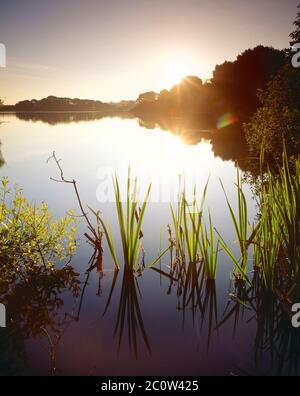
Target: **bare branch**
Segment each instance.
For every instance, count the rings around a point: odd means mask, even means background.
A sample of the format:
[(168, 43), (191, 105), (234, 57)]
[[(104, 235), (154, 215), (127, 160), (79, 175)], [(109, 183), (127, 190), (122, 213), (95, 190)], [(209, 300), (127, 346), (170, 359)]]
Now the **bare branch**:
[(60, 174), (60, 179), (55, 179), (57, 178), (50, 177), (50, 180), (61, 183), (72, 184), (76, 195), (77, 199), (82, 215), (85, 219), (88, 225), (88, 227), (95, 239), (93, 241), (94, 245), (98, 248), (98, 250), (102, 251), (101, 243), (102, 239), (102, 235), (99, 235), (91, 223), (87, 213), (85, 212), (79, 193), (76, 182), (76, 180), (69, 180), (65, 178), (63, 170), (60, 164), (61, 160), (56, 157), (56, 155), (55, 151), (53, 151), (53, 155), (47, 159), (47, 163), (49, 163), (51, 159), (55, 159), (54, 160), (59, 170)]

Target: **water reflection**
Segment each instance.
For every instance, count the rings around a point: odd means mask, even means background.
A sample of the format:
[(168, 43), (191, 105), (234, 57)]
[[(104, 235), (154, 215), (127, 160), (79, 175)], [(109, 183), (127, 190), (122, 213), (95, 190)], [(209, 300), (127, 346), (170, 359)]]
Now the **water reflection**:
[[(239, 357), (254, 354), (254, 363), (250, 368), (242, 364), (238, 373), (274, 372), (271, 366), (276, 367), (276, 373), (299, 373), (300, 344), (298, 331), (291, 327), (288, 308), (284, 308), (282, 299), (264, 289), (258, 281), (251, 287), (237, 285), (228, 293), (228, 278), (231, 268), (221, 265), (219, 278), (215, 281), (206, 281), (200, 265), (177, 265), (173, 257), (167, 266), (160, 265), (157, 273), (145, 270), (141, 277), (123, 272), (113, 272), (111, 283), (107, 279), (101, 254), (95, 252), (90, 260), (90, 250), (81, 247), (80, 259), (71, 261), (72, 266), (49, 273), (32, 273), (29, 282), (0, 282), (0, 297), (7, 306), (13, 321), (5, 331), (0, 333), (0, 371), (7, 373), (27, 373), (26, 357), (33, 347), (24, 345), (29, 340), (39, 346), (47, 345), (50, 373), (76, 373), (81, 374), (98, 365), (97, 375), (110, 372), (152, 374), (155, 367), (163, 373), (200, 374), (204, 372), (227, 374), (231, 371), (234, 352), (238, 351)], [(27, 114), (11, 116), (10, 122), (1, 129), (4, 153), (9, 166), (2, 169), (13, 181), (19, 182), (34, 200), (46, 199), (57, 214), (75, 206), (73, 193), (48, 180), (56, 172), (45, 163), (54, 148), (58, 150), (67, 174), (78, 178), (85, 203), (104, 212), (115, 233), (114, 212), (110, 204), (99, 205), (95, 194), (98, 184), (96, 176), (99, 167), (123, 168), (127, 172), (129, 160), (149, 172), (150, 181), (163, 174), (168, 181), (175, 174), (177, 186), (179, 168), (190, 174), (197, 170), (196, 181), (206, 181), (209, 173), (213, 176), (208, 193), (208, 203), (216, 218), (218, 228), (224, 230), (228, 239), (232, 240), (220, 188), (219, 177), (227, 184), (230, 201), (236, 202), (232, 186), (237, 174), (233, 161), (222, 161), (217, 157), (238, 161), (244, 155), (236, 130), (204, 131), (201, 125), (176, 121), (164, 120), (162, 124), (140, 121), (142, 128), (134, 120), (104, 119), (99, 114), (74, 114)], [(156, 257), (159, 243), (159, 229), (170, 222), (168, 204), (154, 202), (149, 208), (149, 215), (145, 220), (147, 260)], [(93, 325), (100, 312), (105, 312), (100, 324)], [(36, 370), (47, 359), (39, 355)], [(250, 209), (252, 218), (256, 213), (254, 203)], [(120, 353), (115, 357), (112, 351), (116, 345)], [(83, 283), (78, 283), (78, 272), (83, 276)], [(211, 142), (204, 142), (197, 144), (203, 137)], [(188, 350), (189, 361), (183, 359)], [(173, 133), (161, 132), (165, 128)], [(250, 201), (250, 188), (246, 194)], [(229, 296), (230, 302), (223, 312)], [(157, 318), (165, 325), (160, 327)], [(251, 331), (254, 327), (255, 333), (253, 338)], [(190, 143), (186, 145), (180, 139)]]
[[(164, 131), (169, 131), (187, 144), (194, 145), (198, 144), (203, 139), (211, 142), (214, 154), (225, 160), (232, 160), (238, 162), (239, 166), (244, 169), (247, 165), (246, 160), (248, 152), (246, 143), (241, 125), (237, 124), (226, 128), (221, 131), (212, 123), (197, 117), (186, 116), (183, 115), (180, 117), (161, 116), (155, 120), (145, 117), (141, 118), (137, 118), (140, 126), (144, 128), (153, 130), (158, 128)], [(18, 119), (23, 121), (42, 122), (54, 126), (61, 124), (96, 121), (108, 118), (116, 117), (120, 119), (135, 119), (137, 116), (129, 112), (97, 112), (93, 111), (63, 112), (56, 112), (21, 112), (15, 114)]]
[[(139, 356), (138, 349), (140, 334), (142, 340), (148, 351), (151, 355), (151, 349), (143, 319), (140, 303), (142, 296), (138, 281), (142, 274), (141, 270), (135, 272), (128, 270), (119, 271), (114, 270), (112, 280), (103, 314), (104, 318), (109, 310), (115, 293), (116, 293), (116, 287), (119, 276), (122, 277), (120, 289), (121, 289), (119, 301), (115, 314), (116, 318), (114, 329), (112, 333), (117, 342), (118, 350), (120, 350), (124, 336), (125, 328), (127, 331), (127, 340), (129, 349), (137, 360)], [(82, 289), (77, 312), (72, 318), (78, 322), (80, 317), (91, 274), (96, 272), (98, 276), (98, 285), (96, 295), (102, 297), (102, 281), (104, 277), (104, 273), (108, 271), (103, 269), (103, 257), (96, 248), (89, 262), (89, 263)]]
[(300, 331), (291, 325), (291, 302), (277, 290), (273, 291), (265, 287), (259, 275), (255, 273), (252, 286), (246, 287), (240, 284), (235, 285), (234, 292), (230, 294), (231, 300), (228, 304), (223, 317), (217, 327), (222, 332), (222, 327), (228, 322), (232, 324), (234, 337), (236, 335), (241, 321), (248, 323), (254, 322), (256, 331), (255, 337), (253, 341), (254, 359), (253, 368), (246, 372), (243, 367), (238, 369), (241, 374), (254, 375), (293, 375), (298, 376), (300, 372)]
[[(122, 276), (122, 280), (120, 297), (116, 319), (116, 322), (114, 330), (114, 336), (117, 341), (119, 351), (122, 344), (125, 328), (127, 328), (127, 337), (129, 349), (134, 355), (137, 360), (138, 358), (138, 354), (139, 334), (151, 356), (151, 350), (140, 306), (140, 301), (142, 297), (141, 291), (139, 287), (137, 274), (129, 270), (124, 270)], [(115, 272), (109, 297), (104, 312), (104, 316), (108, 309), (115, 287), (119, 272)]]
[(164, 277), (168, 280), (169, 284), (167, 288), (167, 295), (171, 295), (175, 291), (177, 302), (176, 310), (182, 313), (182, 326), (184, 330), (187, 312), (191, 316), (193, 325), (200, 324), (200, 331), (206, 330), (206, 349), (208, 354), (212, 334), (216, 327), (218, 322), (217, 297), (216, 284), (215, 280), (209, 280), (205, 279), (204, 268), (202, 263), (190, 263), (187, 265), (179, 261), (174, 264), (171, 252), (171, 258), (168, 272), (161, 268), (152, 267), (152, 270), (160, 274), (160, 276)]
[(0, 376), (13, 376), (24, 375), (26, 372), (26, 355), (24, 343), (20, 330), (15, 326), (11, 326), (5, 329), (0, 329)]
[(77, 313), (72, 315), (74, 319), (77, 323), (79, 321), (85, 294), (87, 286), (89, 285), (89, 280), (91, 275), (94, 270), (96, 270), (99, 275), (98, 288), (96, 295), (101, 297), (102, 291), (102, 287), (101, 282), (104, 276), (103, 267), (103, 253), (102, 249), (99, 249), (96, 247), (90, 259), (88, 264), (88, 268), (86, 271), (86, 276), (83, 285), (80, 297), (79, 302)]
[(14, 372), (19, 373), (25, 369), (24, 341), (30, 339), (39, 339), (45, 337), (49, 345), (50, 367), (50, 373), (56, 372), (56, 352), (59, 344), (72, 321), (67, 313), (62, 313), (64, 304), (64, 294), (69, 292), (75, 300), (78, 296), (80, 288), (78, 277), (79, 274), (75, 272), (74, 268), (68, 265), (61, 269), (50, 270), (46, 270), (42, 268), (36, 268), (28, 272), (25, 277), (20, 277), (13, 271), (6, 272), (2, 265), (0, 280), (0, 297), (1, 301), (6, 307), (10, 320), (7, 329), (1, 329), (0, 336), (0, 343), (3, 354), (0, 355), (9, 357), (5, 364), (0, 364), (1, 374), (10, 373)]
[(204, 140), (210, 141), (214, 155), (226, 160), (236, 161), (241, 169), (246, 168), (246, 161), (248, 153), (247, 146), (242, 127), (241, 125), (235, 125), (225, 128), (221, 131), (211, 125), (206, 127), (199, 119), (187, 118), (165, 118), (158, 122), (139, 120), (140, 125), (148, 129), (160, 128), (162, 130), (169, 131), (187, 144), (191, 145), (195, 145)]
[(21, 112), (16, 113), (16, 116), (19, 120), (35, 122), (42, 122), (54, 126), (60, 124), (64, 124), (78, 122), (84, 122), (91, 121), (100, 120), (104, 118), (108, 118), (117, 117), (123, 119), (128, 119), (135, 118), (132, 114), (125, 112), (97, 112), (93, 111), (63, 112), (56, 112)]
[(2, 152), (1, 148), (2, 144), (0, 140), (0, 168), (5, 165), (5, 161), (4, 157), (2, 153)]

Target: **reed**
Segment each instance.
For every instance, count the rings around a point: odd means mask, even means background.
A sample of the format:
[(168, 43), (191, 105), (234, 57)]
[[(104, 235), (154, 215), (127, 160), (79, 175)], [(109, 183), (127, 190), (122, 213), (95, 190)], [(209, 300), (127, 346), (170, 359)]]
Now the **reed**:
[(209, 224), (208, 231), (205, 224), (202, 224), (201, 229), (201, 235), (199, 243), (204, 270), (207, 280), (215, 280), (217, 272), (218, 260), (220, 241), (218, 237), (216, 241), (211, 215), (209, 211)]
[(194, 187), (193, 202), (189, 204), (186, 197), (185, 189), (179, 193), (179, 198), (176, 211), (171, 205), (170, 207), (172, 216), (175, 239), (175, 244), (177, 255), (183, 261), (188, 257), (189, 263), (198, 263), (201, 261), (200, 252), (200, 236), (202, 225), (203, 211), (208, 185), (208, 181), (207, 181), (199, 204), (197, 201), (197, 196), (196, 187)]
[[(171, 254), (171, 266), (173, 269), (173, 259), (172, 252), (174, 246), (176, 251), (176, 263), (181, 268), (181, 272), (185, 273), (186, 264), (190, 265), (200, 264), (201, 267), (207, 280), (215, 280), (217, 271), (218, 259), (220, 243), (218, 238), (215, 233), (210, 212), (208, 217), (209, 225), (207, 229), (204, 220), (204, 206), (206, 198), (208, 185), (207, 180), (203, 193), (198, 203), (197, 196), (196, 187), (194, 187), (193, 200), (191, 204), (188, 203), (185, 190), (180, 191), (177, 207), (170, 206), (173, 224), (173, 233), (169, 226), (169, 238)], [(187, 257), (188, 263), (185, 262)]]
[[(138, 261), (142, 247), (142, 242), (143, 234), (141, 230), (145, 212), (151, 189), (151, 184), (148, 188), (144, 199), (140, 208), (138, 205), (137, 198), (137, 179), (132, 183), (130, 176), (130, 167), (128, 171), (126, 197), (126, 201), (124, 206), (122, 201), (119, 182), (116, 175), (113, 180), (119, 229), (122, 245), (124, 263), (125, 269), (136, 270)], [(117, 253), (110, 226), (106, 225), (99, 212), (97, 212), (91, 209), (103, 229), (114, 264), (116, 269), (121, 269), (117, 258)]]
[[(177, 274), (184, 274), (189, 265), (199, 265), (207, 281), (216, 279), (220, 249), (224, 250), (234, 265), (234, 271), (235, 279), (251, 284), (249, 262), (253, 251), (254, 270), (261, 274), (265, 286), (273, 290), (277, 289), (284, 272), (288, 294), (292, 293), (295, 284), (299, 284), (300, 278), (300, 161), (296, 159), (293, 172), (291, 171), (286, 152), (284, 150), (282, 164), (276, 176), (269, 170), (264, 176), (260, 191), (259, 202), (260, 213), (257, 221), (250, 223), (248, 205), (244, 192), (240, 172), (237, 171), (236, 191), (237, 195), (237, 210), (234, 210), (221, 181), (221, 186), (225, 196), (229, 213), (233, 226), (239, 251), (239, 258), (235, 257), (230, 246), (214, 227), (210, 211), (208, 215), (208, 225), (204, 220), (204, 207), (208, 185), (208, 180), (199, 201), (195, 187), (191, 205), (187, 200), (185, 188), (180, 191), (177, 206), (170, 206), (172, 219), (172, 227), (168, 225), (168, 246), (162, 252), (162, 245), (159, 256), (151, 263), (150, 268), (154, 267), (169, 250), (171, 254), (171, 268), (173, 272), (177, 266)], [(126, 201), (122, 204), (119, 181), (116, 175), (113, 180), (119, 228), (121, 239), (125, 269), (136, 270), (142, 247), (142, 224), (151, 188), (150, 184), (141, 206), (137, 202), (137, 180), (131, 181), (129, 168), (127, 180)], [(103, 220), (98, 212), (93, 211), (97, 218), (106, 238), (116, 269), (120, 268), (115, 245), (110, 227)], [(262, 153), (260, 162), (264, 162)], [(172, 254), (175, 250), (175, 260)]]
[(237, 214), (233, 209), (221, 180), (220, 183), (226, 199), (227, 205), (233, 225), (240, 253), (239, 259), (236, 259), (229, 246), (224, 240), (218, 231), (220, 239), (220, 244), (235, 266), (235, 275), (239, 277), (244, 281), (250, 282), (248, 275), (248, 248), (253, 242), (259, 228), (259, 224), (250, 226), (247, 201), (244, 193), (240, 173), (237, 169), (237, 183), (236, 183), (238, 207)]
[[(262, 182), (260, 187), (259, 202), (259, 218), (256, 224), (249, 224), (247, 204), (238, 172), (237, 180), (238, 208), (237, 214), (234, 212), (221, 181), (222, 187), (226, 197), (227, 204), (234, 227), (240, 252), (240, 258), (236, 260), (228, 244), (219, 235), (221, 245), (229, 256), (241, 278), (251, 283), (248, 277), (249, 247), (253, 245), (253, 254), (254, 270), (260, 274), (264, 285), (267, 289), (277, 293), (282, 293), (290, 297), (294, 295), (300, 280), (300, 160), (295, 160), (292, 171), (285, 148), (282, 155), (282, 163), (276, 174), (269, 169), (261, 178)], [(261, 160), (261, 169), (263, 169), (264, 154), (262, 149)]]
[(299, 283), (300, 277), (300, 161), (296, 160), (293, 173), (292, 174), (285, 149), (282, 158), (282, 165), (278, 172), (275, 176), (269, 169), (267, 177), (267, 183), (262, 187), (260, 196), (261, 206), (261, 215), (259, 223), (259, 228), (255, 240), (254, 258), (257, 265), (261, 268), (265, 284), (271, 289), (275, 289), (278, 285), (280, 273), (284, 273), (291, 284)]

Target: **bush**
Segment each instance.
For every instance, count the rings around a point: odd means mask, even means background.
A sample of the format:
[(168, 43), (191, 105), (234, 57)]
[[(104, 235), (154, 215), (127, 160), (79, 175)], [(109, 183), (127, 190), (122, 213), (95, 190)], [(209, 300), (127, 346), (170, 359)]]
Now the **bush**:
[(5, 280), (5, 272), (8, 271), (8, 278), (11, 280), (13, 273), (15, 277), (26, 278), (29, 272), (33, 272), (39, 268), (52, 271), (57, 263), (67, 264), (71, 258), (76, 249), (76, 243), (75, 239), (76, 229), (76, 220), (73, 213), (61, 219), (54, 219), (45, 202), (43, 202), (39, 207), (27, 200), (24, 196), (22, 190), (16, 187), (10, 190), (8, 179), (3, 178), (1, 182), (0, 191), (0, 267), (1, 281)]

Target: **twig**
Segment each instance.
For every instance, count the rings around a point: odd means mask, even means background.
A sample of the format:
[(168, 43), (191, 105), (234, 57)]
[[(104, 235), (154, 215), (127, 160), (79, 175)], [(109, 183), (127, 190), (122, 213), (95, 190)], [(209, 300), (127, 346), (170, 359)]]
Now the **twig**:
[(54, 159), (58, 168), (59, 168), (60, 174), (60, 179), (56, 179), (52, 177), (50, 177), (51, 180), (57, 182), (63, 183), (72, 184), (75, 192), (80, 209), (82, 213), (82, 215), (85, 219), (88, 225), (89, 230), (91, 231), (95, 238), (95, 242), (101, 240), (95, 229), (91, 223), (86, 212), (85, 212), (79, 193), (76, 182), (76, 180), (68, 180), (65, 178), (63, 170), (60, 164), (61, 160), (56, 157), (55, 151), (53, 151), (53, 155), (47, 159), (47, 163), (52, 159)]

